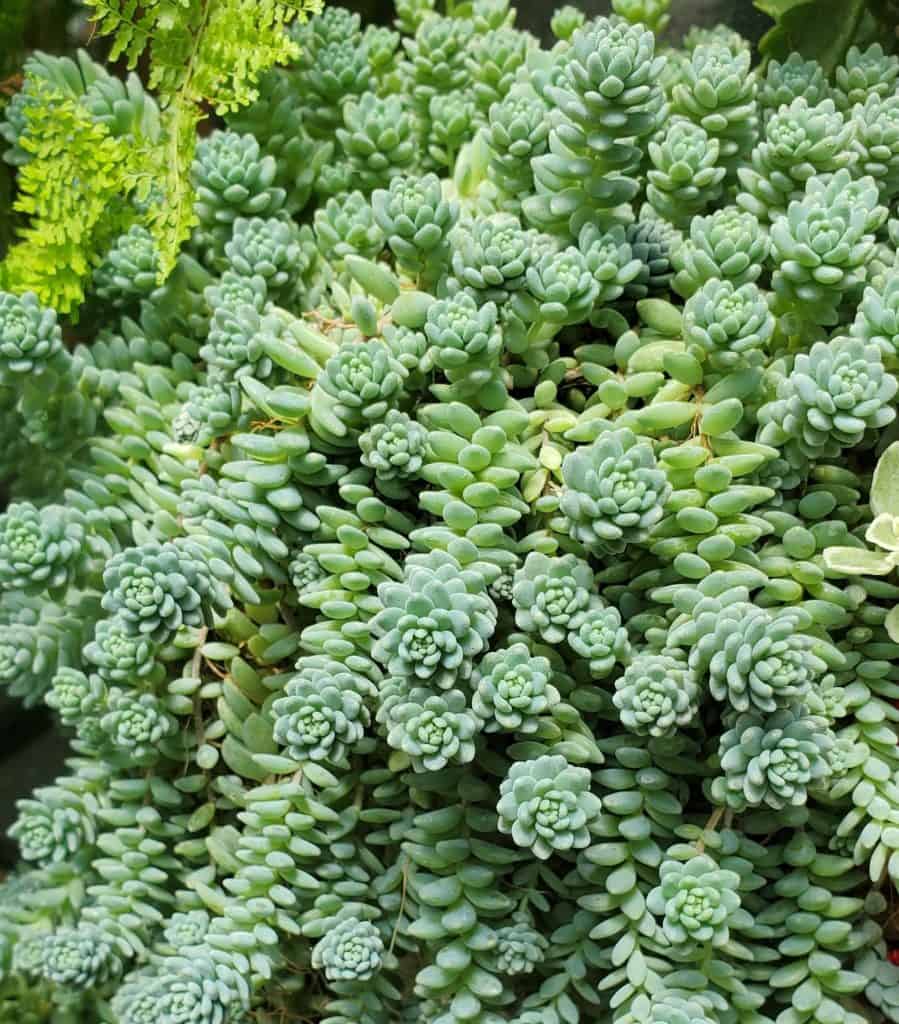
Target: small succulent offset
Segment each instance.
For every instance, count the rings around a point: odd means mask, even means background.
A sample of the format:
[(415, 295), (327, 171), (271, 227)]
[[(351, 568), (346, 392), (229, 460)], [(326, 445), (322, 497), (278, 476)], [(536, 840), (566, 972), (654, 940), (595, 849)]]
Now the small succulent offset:
[(671, 488), (664, 471), (658, 467), (652, 445), (641, 440), (628, 428), (603, 432), (591, 446), (576, 450), (566, 456), (562, 465), (562, 478), (565, 486), (560, 499), (560, 508), (568, 520), (571, 536), (592, 553), (622, 551), (626, 545), (644, 542), (654, 525), (660, 521)]
[(547, 644), (557, 644), (564, 640), (569, 630), (579, 625), (589, 608), (594, 574), (589, 564), (573, 555), (549, 557), (538, 552), (529, 554), (523, 565), (515, 574), (512, 590), (512, 600), (515, 607), (516, 625), (527, 632), (536, 632)]
[(648, 653), (636, 656), (616, 682), (616, 691), (613, 699), (623, 726), (636, 733), (657, 736), (674, 735), (678, 729), (688, 725), (695, 715), (699, 689), (691, 670), (683, 660), (665, 652), (658, 654)]
[(361, 739), (370, 720), (370, 713), (364, 701), (374, 695), (374, 686), (367, 678), (349, 671), (340, 663), (329, 659), (311, 656), (301, 659), (297, 664), (298, 672), (285, 683), (283, 694), (272, 703), (275, 741), (284, 748), (287, 755), (295, 761), (323, 761), (345, 765), (347, 752)]
[[(0, 114), (0, 156), (11, 167), (18, 234), (0, 268), (0, 696), (55, 715), (73, 752), (59, 777), (18, 799), (9, 838), (18, 856), (0, 886), (0, 1023), (235, 1024), (292, 1019), (344, 1024), (850, 1024), (899, 1019), (899, 970), (888, 897), (899, 884), (899, 427), (899, 61), (894, 36), (899, 0), (757, 0), (776, 20), (757, 50), (728, 25), (690, 27), (679, 44), (667, 39), (670, 0), (615, 0), (607, 17), (566, 6), (552, 14), (549, 46), (518, 26), (510, 0), (397, 0), (394, 22), (374, 27), (337, 3), (141, 4), (105, 0), (98, 28), (122, 57), (136, 58), (150, 24), (152, 98), (136, 74), (121, 80), (87, 55), (32, 54)], [(226, 76), (206, 74), (212, 37), (246, 43)], [(186, 48), (162, 37), (203, 10)], [(195, 121), (193, 92), (207, 94), (216, 123)], [(186, 239), (174, 252), (171, 217)]]
[(175, 721), (153, 694), (145, 693), (137, 696), (126, 690), (114, 689), (109, 692), (105, 712), (100, 719), (100, 728), (117, 755), (133, 758), (135, 763), (148, 763), (157, 759), (159, 743), (174, 732), (176, 728)]
[(371, 922), (348, 916), (326, 934), (313, 949), (312, 962), (314, 967), (323, 969), (328, 980), (334, 982), (362, 982), (371, 979), (380, 969), (385, 948), (383, 941), (377, 929)]
[(709, 855), (697, 854), (684, 863), (673, 860), (664, 861), (659, 868), (660, 884), (648, 895), (647, 906), (654, 914), (663, 918), (663, 927), (666, 938), (676, 947), (700, 945), (718, 947), (727, 943), (729, 936), (729, 923), (740, 907), (739, 883), (741, 878), (736, 872), (719, 867)]
[(85, 648), (84, 656), (106, 683), (136, 685), (153, 670), (156, 663), (156, 644), (143, 633), (135, 632), (127, 620), (114, 616), (97, 623), (94, 638)]
[(561, 700), (558, 691), (551, 683), (552, 672), (548, 659), (541, 656), (532, 656), (524, 643), (516, 643), (505, 649), (492, 651), (481, 659), (476, 672), (472, 705), (475, 714), (485, 722), (486, 732), (502, 730), (530, 733), (538, 729), (540, 715), (549, 711)]
[(827, 777), (831, 770), (827, 755), (833, 744), (833, 736), (820, 720), (808, 714), (802, 705), (781, 709), (766, 719), (754, 712), (740, 715), (732, 728), (721, 736), (720, 757), (723, 775), (713, 781), (712, 791), (714, 798), (737, 810), (764, 804), (776, 810), (805, 804), (808, 788)]
[(17, 296), (4, 292), (0, 296), (0, 381), (7, 386), (17, 377), (24, 374), (39, 374), (59, 361), (63, 356), (62, 333), (54, 311), (41, 306), (35, 294), (30, 292)]
[(513, 841), (519, 846), (531, 849), (537, 858), (546, 859), (555, 851), (572, 851), (582, 849), (590, 843), (590, 830), (603, 807), (600, 798), (590, 791), (590, 773), (587, 769), (570, 765), (561, 755), (544, 755), (534, 760), (514, 763), (500, 787), (500, 797), (497, 807), (500, 831), (511, 834)]
[(428, 432), (421, 424), (397, 409), (391, 409), (381, 422), (375, 424), (359, 438), (362, 463), (375, 471), (379, 483), (402, 483), (416, 478), (426, 458)]
[(496, 963), (499, 971), (508, 976), (514, 976), (532, 973), (537, 966), (542, 963), (549, 944), (546, 938), (534, 929), (532, 924), (526, 920), (520, 920), (508, 926), (498, 929), (496, 933)]
[(631, 647), (626, 628), (622, 624), (621, 615), (615, 606), (592, 606), (580, 617), (577, 627), (569, 631), (567, 641), (573, 652), (582, 658), (587, 659), (590, 673), (594, 679), (602, 679), (610, 674), (616, 664), (626, 665), (630, 659)]

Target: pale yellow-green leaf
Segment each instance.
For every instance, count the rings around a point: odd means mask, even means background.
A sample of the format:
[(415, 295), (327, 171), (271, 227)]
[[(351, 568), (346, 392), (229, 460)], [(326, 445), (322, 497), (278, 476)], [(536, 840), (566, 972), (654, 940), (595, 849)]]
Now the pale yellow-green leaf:
[(894, 567), (892, 559), (888, 556), (867, 549), (848, 547), (831, 547), (824, 550), (823, 559), (826, 566), (833, 571), (846, 575), (887, 575)]
[(878, 515), (868, 527), (865, 536), (868, 541), (889, 551), (899, 551), (899, 518), (885, 512)]
[(871, 486), (870, 499), (871, 509), (875, 516), (885, 513), (899, 516), (899, 441), (892, 443), (882, 454), (875, 469)]

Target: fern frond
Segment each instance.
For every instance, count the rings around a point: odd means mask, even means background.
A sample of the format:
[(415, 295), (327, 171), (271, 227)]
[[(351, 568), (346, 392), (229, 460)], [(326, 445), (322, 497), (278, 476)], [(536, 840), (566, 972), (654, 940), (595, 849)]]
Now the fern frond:
[(202, 116), (199, 106), (176, 97), (165, 110), (164, 119), (166, 143), (163, 149), (157, 151), (159, 166), (155, 179), (157, 183), (162, 183), (162, 197), (149, 207), (147, 225), (154, 236), (159, 256), (161, 280), (166, 278), (175, 265), (182, 242), (188, 237), (197, 220), (194, 210), (194, 192), (190, 177), (190, 171), (197, 139), (197, 125)]
[(149, 86), (157, 91), (164, 114), (167, 140), (158, 176), (165, 183), (159, 203), (149, 212), (149, 223), (160, 253), (160, 272), (163, 277), (172, 269), (180, 247), (195, 222), (189, 173), (196, 140), (196, 127), (208, 105), (221, 115), (252, 103), (258, 96), (258, 81), (266, 70), (296, 58), (299, 49), (286, 30), (291, 21), (305, 18), (321, 10), (322, 0), (182, 0), (178, 3), (165, 0), (138, 3), (134, 0), (87, 0), (99, 33), (112, 37), (112, 59), (123, 56), (132, 68), (146, 50), (150, 59)]
[(19, 143), (31, 158), (21, 169), (15, 209), (30, 218), (20, 233), (20, 241), (11, 248), (4, 263), (2, 277), (4, 288), (15, 292), (34, 291), (43, 303), (65, 313), (72, 312), (84, 297), (83, 283), (113, 238), (128, 226), (136, 214), (126, 201), (133, 188), (133, 151), (124, 140), (113, 137), (105, 125), (95, 120), (76, 99), (45, 86), (37, 89), (26, 111), (27, 128)]

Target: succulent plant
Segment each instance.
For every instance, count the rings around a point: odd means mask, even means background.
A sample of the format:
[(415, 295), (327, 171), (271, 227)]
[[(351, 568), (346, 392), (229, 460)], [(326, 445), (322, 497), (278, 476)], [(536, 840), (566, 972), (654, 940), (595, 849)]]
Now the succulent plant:
[(505, 649), (493, 651), (484, 656), (478, 666), (473, 681), (472, 710), (485, 723), (484, 727), (487, 732), (502, 730), (530, 733), (538, 729), (540, 715), (550, 711), (561, 700), (558, 691), (551, 683), (552, 674), (549, 661), (541, 656), (532, 656), (524, 643), (516, 643)]
[(605, 431), (589, 448), (576, 450), (566, 456), (562, 466), (562, 477), (565, 486), (560, 501), (560, 508), (568, 520), (571, 536), (593, 552), (623, 550), (627, 544), (645, 542), (653, 525), (661, 519), (664, 505), (671, 489), (664, 471), (657, 467), (652, 445), (640, 440), (629, 429)]
[(819, 720), (807, 714), (804, 707), (800, 705), (782, 709), (765, 718), (755, 713), (747, 713), (738, 717), (733, 727), (722, 735), (720, 749), (722, 776), (714, 780), (712, 791), (714, 798), (732, 808), (739, 810), (764, 804), (778, 810), (803, 804), (806, 800), (808, 788), (828, 776), (831, 770), (827, 755), (833, 744), (833, 736)]
[(94, 24), (113, 54), (147, 72), (120, 78), (86, 53), (29, 55), (20, 84), (11, 47), (0, 130), (15, 227), (0, 270), (0, 698), (14, 746), (31, 739), (14, 701), (55, 717), (72, 749), (59, 778), (18, 799), (0, 894), (0, 1021), (27, 1024), (248, 1024), (256, 1018), (362, 1024), (852, 1024), (899, 1018), (899, 972), (887, 897), (899, 884), (899, 488), (895, 413), (899, 359), (899, 58), (888, 44), (899, 0), (760, 2), (775, 19), (758, 48), (728, 25), (686, 25), (681, 43), (668, 42), (669, 0), (615, 0), (607, 17), (564, 6), (550, 17), (555, 41), (541, 46), (507, 0), (398, 0), (393, 24), (375, 25), (336, 3), (114, 4)]
[(567, 632), (579, 626), (589, 608), (593, 581), (593, 571), (587, 563), (572, 554), (554, 558), (533, 551), (514, 575), (512, 598), (516, 611), (516, 625), (528, 632), (536, 632), (548, 644), (558, 643), (565, 639)]
[(313, 967), (324, 970), (326, 978), (332, 982), (355, 981), (365, 981), (373, 977), (381, 967), (384, 944), (377, 929), (371, 922), (351, 917), (347, 917), (326, 934), (314, 948), (312, 956)]
[(516, 845), (531, 849), (537, 858), (546, 859), (555, 851), (565, 852), (581, 849), (590, 843), (590, 830), (601, 810), (601, 799), (590, 791), (590, 774), (587, 769), (572, 766), (560, 755), (545, 755), (534, 760), (513, 763), (500, 788), (500, 798), (497, 807), (500, 831), (511, 835)]
[(453, 556), (435, 550), (426, 556), (412, 556), (407, 562), (404, 583), (384, 582), (377, 589), (384, 608), (372, 619), (372, 629), (377, 640), (372, 650), (373, 657), (383, 665), (388, 673), (446, 690), (470, 677), (475, 656), (482, 652), (495, 627), (496, 609), (479, 574), (462, 568)]
[(684, 863), (671, 860), (663, 862), (660, 868), (660, 883), (648, 896), (648, 907), (655, 915), (664, 916), (663, 927), (668, 941), (676, 946), (694, 945), (721, 946), (727, 943), (729, 935), (729, 921), (740, 907), (739, 876), (736, 872), (720, 867), (709, 855), (697, 854)]
[(671, 736), (680, 728), (689, 725), (696, 713), (699, 688), (691, 670), (683, 660), (664, 652), (660, 654), (646, 654), (635, 656), (615, 685), (614, 703), (618, 710), (622, 725), (635, 733), (656, 736)]
[(349, 671), (337, 661), (311, 656), (297, 662), (298, 671), (287, 680), (282, 694), (272, 704), (275, 741), (284, 748), (290, 758), (301, 763), (305, 761), (323, 761), (339, 764), (346, 764), (346, 754), (362, 737), (371, 717), (364, 701), (374, 695), (374, 685), (363, 676)]

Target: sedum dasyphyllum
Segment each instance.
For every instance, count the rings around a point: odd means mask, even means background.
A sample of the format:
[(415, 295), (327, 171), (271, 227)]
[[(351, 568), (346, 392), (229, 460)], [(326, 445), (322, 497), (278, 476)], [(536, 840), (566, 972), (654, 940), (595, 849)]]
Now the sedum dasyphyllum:
[[(899, 344), (896, 196), (899, 188), (899, 56), (849, 36), (825, 63), (779, 49), (763, 63), (734, 29), (693, 27), (679, 46), (659, 39), (671, 12), (668, 0), (616, 0), (609, 18), (561, 7), (546, 46), (519, 26), (509, 0), (399, 0), (393, 26), (364, 26), (359, 15), (334, 4), (290, 31), (284, 60), (196, 143), (191, 171), (196, 223), (170, 274), (138, 199), (123, 198), (122, 234), (102, 239), (79, 322), (0, 282), (0, 683), (11, 698), (52, 711), (72, 746), (63, 774), (20, 798), (9, 833), (20, 859), (0, 887), (0, 1023), (207, 1024), (296, 1021), (354, 1024), (851, 1024), (899, 1020), (899, 979), (888, 909), (899, 878), (899, 445), (895, 417)], [(157, 106), (135, 76), (123, 83), (86, 56), (34, 56), (0, 126), (4, 159), (23, 176), (35, 159), (28, 125), (50, 85), (100, 134), (141, 123)], [(790, 8), (799, 26), (819, 4)]]

